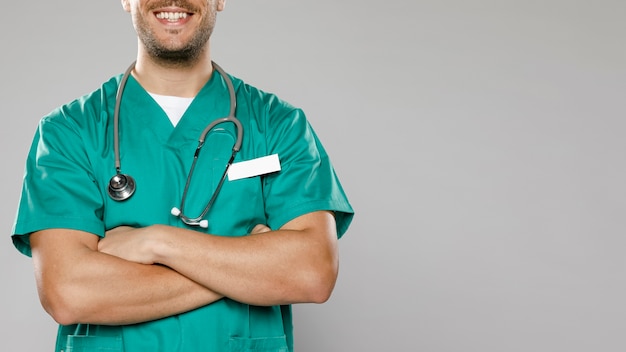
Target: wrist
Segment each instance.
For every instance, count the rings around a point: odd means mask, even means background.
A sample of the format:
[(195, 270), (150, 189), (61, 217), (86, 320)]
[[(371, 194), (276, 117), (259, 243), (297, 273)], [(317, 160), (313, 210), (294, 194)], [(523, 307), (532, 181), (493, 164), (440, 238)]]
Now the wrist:
[(162, 225), (151, 225), (151, 231), (148, 242), (148, 250), (154, 263), (162, 264), (166, 265), (165, 262), (168, 256), (171, 251), (171, 247), (172, 243), (169, 239), (169, 235), (168, 226)]

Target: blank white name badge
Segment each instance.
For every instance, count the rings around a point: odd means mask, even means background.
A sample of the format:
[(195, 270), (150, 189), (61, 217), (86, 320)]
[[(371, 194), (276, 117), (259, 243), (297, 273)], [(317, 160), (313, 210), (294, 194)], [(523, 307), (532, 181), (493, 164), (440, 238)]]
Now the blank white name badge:
[(266, 174), (279, 171), (281, 170), (280, 162), (277, 154), (273, 154), (268, 156), (267, 156), (245, 161), (234, 163), (229, 167), (228, 175), (229, 181), (252, 177)]

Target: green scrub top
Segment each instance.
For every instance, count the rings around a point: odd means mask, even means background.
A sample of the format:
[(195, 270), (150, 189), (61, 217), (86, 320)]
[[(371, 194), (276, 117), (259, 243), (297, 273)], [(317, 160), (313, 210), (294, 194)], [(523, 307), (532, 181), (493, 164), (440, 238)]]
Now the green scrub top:
[[(137, 184), (136, 192), (130, 199), (118, 203), (107, 195), (108, 180), (115, 174), (113, 119), (116, 92), (121, 76), (114, 77), (94, 92), (59, 108), (41, 120), (27, 160), (22, 193), (12, 238), (17, 250), (30, 257), (29, 234), (42, 229), (65, 228), (85, 231), (103, 237), (106, 231), (121, 225), (143, 227), (155, 224), (166, 224), (224, 236), (245, 236), (256, 224), (263, 223), (276, 230), (293, 218), (317, 210), (330, 210), (335, 212), (339, 238), (345, 233), (353, 217), (353, 211), (324, 149), (302, 111), (232, 76), (237, 98), (236, 115), (243, 125), (243, 142), (235, 163), (274, 154), (278, 155), (282, 171), (232, 181), (226, 180), (213, 206), (207, 215), (208, 229), (190, 227), (169, 213), (172, 207), (179, 207), (187, 176), (201, 132), (212, 120), (227, 116), (230, 108), (228, 91), (224, 79), (215, 72), (193, 101), (175, 128), (165, 113), (132, 76), (128, 80), (122, 100), (120, 115), (120, 152), (122, 172), (133, 176)], [(72, 325), (59, 327), (56, 351), (62, 351), (272, 351), (293, 351), (291, 306), (260, 307), (244, 304), (225, 298), (206, 306), (183, 314), (149, 322), (125, 326)], [(185, 214), (194, 217), (201, 213), (221, 177), (236, 139), (235, 125), (225, 123), (217, 126), (207, 137), (195, 169), (185, 205)]]

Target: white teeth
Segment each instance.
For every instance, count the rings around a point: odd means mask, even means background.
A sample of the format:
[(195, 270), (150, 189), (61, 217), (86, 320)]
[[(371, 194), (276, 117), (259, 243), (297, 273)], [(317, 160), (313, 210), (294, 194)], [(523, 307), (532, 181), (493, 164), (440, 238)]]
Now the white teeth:
[(187, 17), (187, 13), (185, 12), (161, 12), (156, 14), (157, 19), (165, 19), (169, 22), (175, 22), (179, 20), (179, 19), (183, 19)]

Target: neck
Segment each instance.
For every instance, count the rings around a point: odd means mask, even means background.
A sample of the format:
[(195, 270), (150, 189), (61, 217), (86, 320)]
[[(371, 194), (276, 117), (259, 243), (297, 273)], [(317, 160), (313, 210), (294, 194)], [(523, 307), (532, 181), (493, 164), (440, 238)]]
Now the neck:
[(213, 71), (208, 46), (205, 52), (192, 62), (177, 64), (161, 62), (148, 55), (140, 47), (138, 54), (137, 61), (133, 73), (134, 78), (139, 82), (146, 91), (156, 94), (162, 95), (184, 97), (195, 97), (201, 89), (210, 78)]

